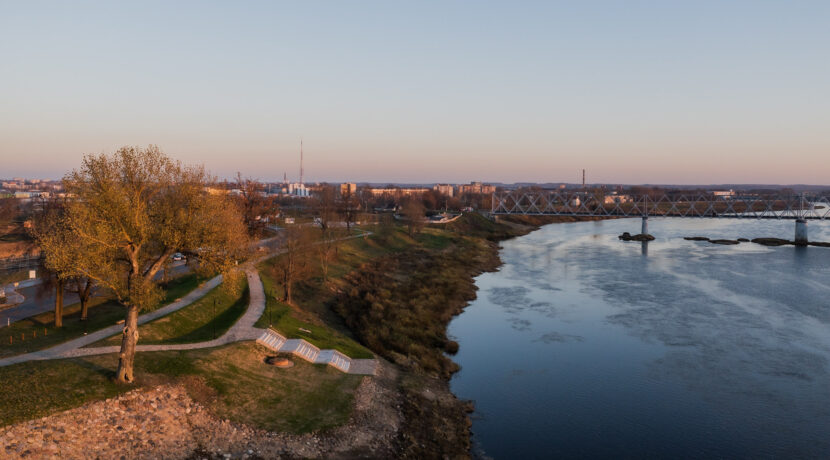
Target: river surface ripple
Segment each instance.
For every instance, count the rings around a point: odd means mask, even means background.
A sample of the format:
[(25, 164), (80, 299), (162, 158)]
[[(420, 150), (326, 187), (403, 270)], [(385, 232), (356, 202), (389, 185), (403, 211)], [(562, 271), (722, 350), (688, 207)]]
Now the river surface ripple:
[[(657, 239), (647, 244), (619, 241), (616, 236), (625, 231), (639, 233), (640, 219), (548, 225), (530, 235), (503, 242), (501, 270), (477, 277), (478, 298), (450, 324), (449, 332), (462, 346), (454, 358), (463, 368), (450, 382), (454, 394), (477, 403), (472, 423), (477, 454), (497, 458), (646, 458), (765, 458), (830, 458), (830, 248), (768, 247), (747, 243), (731, 247), (681, 239), (697, 235), (715, 238), (793, 237), (793, 221), (652, 218), (648, 226)], [(830, 242), (830, 222), (809, 222), (810, 239)]]

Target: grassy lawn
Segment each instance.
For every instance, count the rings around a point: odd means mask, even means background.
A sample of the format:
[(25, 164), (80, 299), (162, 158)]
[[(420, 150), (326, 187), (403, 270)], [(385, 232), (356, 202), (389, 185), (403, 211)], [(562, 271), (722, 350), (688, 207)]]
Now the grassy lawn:
[(186, 295), (208, 279), (209, 278), (202, 277), (194, 273), (190, 273), (171, 279), (166, 283), (162, 283), (161, 286), (165, 292), (165, 296), (159, 307), (166, 305), (175, 301)]
[[(63, 328), (54, 328), (54, 312), (50, 311), (18, 321), (7, 327), (0, 328), (0, 358), (41, 350), (81, 336), (86, 332), (91, 332), (114, 325), (125, 317), (125, 309), (116, 301), (103, 297), (94, 297), (90, 302), (87, 322), (80, 321), (80, 303), (64, 306)], [(196, 287), (201, 280), (194, 274), (188, 274), (172, 280), (162, 287), (166, 290), (165, 304), (173, 301)]]
[(0, 328), (0, 357), (5, 357), (27, 353), (48, 348), (78, 337), (82, 336), (85, 331), (91, 332), (102, 328), (111, 326), (125, 317), (125, 308), (115, 301), (99, 297), (95, 297), (90, 302), (88, 320), (84, 322), (80, 320), (80, 304), (78, 303), (64, 307), (63, 328), (54, 328), (54, 311), (47, 312), (18, 321), (7, 327)]
[[(309, 364), (296, 358), (294, 368), (280, 369), (262, 363), (268, 351), (251, 341), (216, 348), (176, 352), (138, 353), (136, 360), (137, 384), (151, 386), (171, 382), (181, 382), (187, 387), (190, 395), (218, 416), (267, 430), (301, 433), (325, 429), (341, 425), (347, 421), (353, 408), (354, 392), (363, 377), (345, 374), (326, 366)], [(31, 419), (79, 406), (88, 401), (104, 399), (134, 388), (111, 383), (118, 357), (112, 354), (94, 357), (26, 363), (0, 368), (0, 381), (27, 385), (27, 391), (6, 391), (0, 401), (0, 426)]]
[[(160, 344), (191, 343), (211, 340), (222, 335), (233, 325), (246, 310), (249, 302), (247, 285), (240, 294), (227, 293), (220, 284), (201, 299), (177, 311), (139, 327), (139, 344)], [(121, 344), (121, 334), (91, 344), (89, 347), (116, 345)]]

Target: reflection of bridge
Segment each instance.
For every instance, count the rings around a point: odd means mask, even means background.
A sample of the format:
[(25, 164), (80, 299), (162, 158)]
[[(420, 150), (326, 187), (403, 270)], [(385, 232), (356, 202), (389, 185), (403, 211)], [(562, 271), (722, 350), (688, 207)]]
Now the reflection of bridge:
[(807, 240), (806, 220), (830, 220), (830, 198), (798, 195), (767, 197), (720, 197), (702, 194), (694, 195), (673, 194), (659, 196), (601, 195), (590, 193), (541, 190), (518, 190), (493, 193), (491, 211), (492, 215), (508, 215), (512, 214), (607, 217), (643, 217), (643, 233), (647, 233), (647, 217), (652, 216), (667, 217), (789, 219), (796, 219), (796, 240)]

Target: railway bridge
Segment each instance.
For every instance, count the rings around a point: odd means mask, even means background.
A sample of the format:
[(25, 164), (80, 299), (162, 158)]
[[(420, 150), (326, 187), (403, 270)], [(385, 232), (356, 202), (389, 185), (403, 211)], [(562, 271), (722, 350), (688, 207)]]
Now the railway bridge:
[(679, 218), (787, 219), (795, 220), (795, 243), (806, 244), (808, 240), (807, 220), (830, 220), (830, 197), (801, 194), (770, 196), (718, 196), (711, 194), (698, 194), (629, 195), (603, 194), (590, 192), (535, 189), (519, 189), (519, 190), (492, 193), (491, 215), (544, 215), (610, 217), (642, 217), (642, 234), (648, 234), (648, 217), (653, 216)]

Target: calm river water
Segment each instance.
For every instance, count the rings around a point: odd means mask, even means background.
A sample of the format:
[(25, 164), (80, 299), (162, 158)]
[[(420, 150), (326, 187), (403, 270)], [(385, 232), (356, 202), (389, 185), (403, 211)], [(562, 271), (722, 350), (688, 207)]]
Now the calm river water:
[[(780, 221), (652, 218), (648, 227), (657, 240), (647, 244), (619, 241), (616, 236), (625, 231), (640, 233), (640, 219), (549, 225), (527, 236), (503, 242), (501, 270), (477, 277), (478, 299), (451, 323), (449, 332), (462, 346), (454, 360), (463, 367), (450, 383), (456, 396), (475, 401), (474, 440), (479, 454), (500, 459), (565, 457), (736, 458), (781, 457), (830, 458), (830, 248), (766, 247), (749, 243), (731, 247), (682, 240), (682, 236), (793, 238), (794, 222)], [(830, 242), (830, 222), (809, 222), (810, 239)]]

